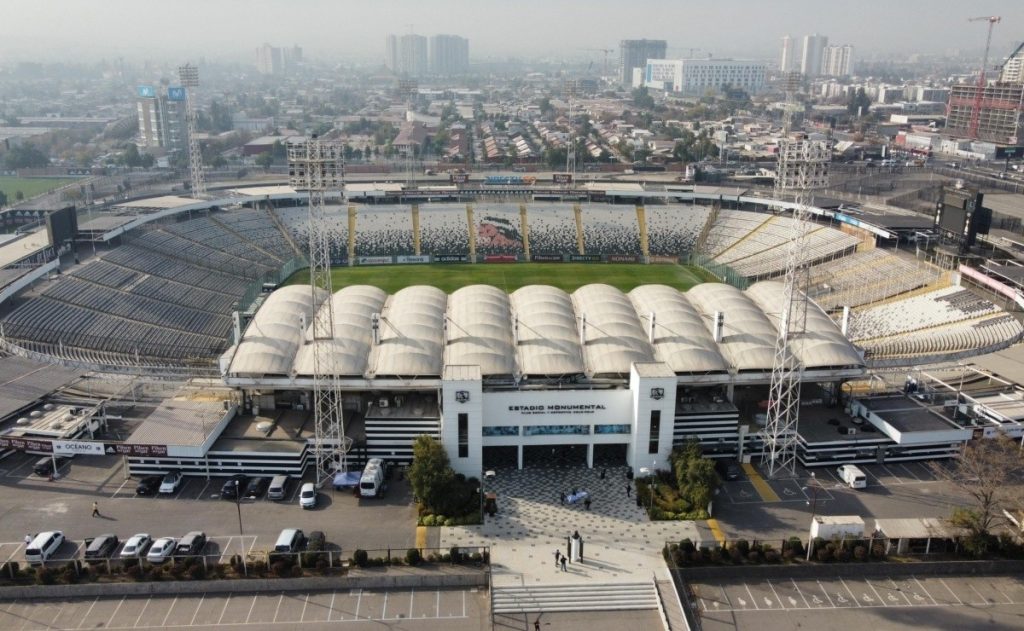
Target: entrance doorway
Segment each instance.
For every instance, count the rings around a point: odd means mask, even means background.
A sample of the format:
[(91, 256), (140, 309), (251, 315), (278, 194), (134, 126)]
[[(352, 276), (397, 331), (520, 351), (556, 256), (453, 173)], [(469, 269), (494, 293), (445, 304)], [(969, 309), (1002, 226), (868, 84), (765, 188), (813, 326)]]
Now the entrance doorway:
[(524, 446), (523, 467), (568, 467), (587, 466), (587, 444), (560, 444), (558, 445), (534, 445)]
[(627, 466), (628, 444), (595, 444), (593, 448), (593, 464), (595, 468)]
[(518, 468), (518, 448), (515, 446), (491, 446), (482, 448), (482, 460), (484, 470), (504, 468)]

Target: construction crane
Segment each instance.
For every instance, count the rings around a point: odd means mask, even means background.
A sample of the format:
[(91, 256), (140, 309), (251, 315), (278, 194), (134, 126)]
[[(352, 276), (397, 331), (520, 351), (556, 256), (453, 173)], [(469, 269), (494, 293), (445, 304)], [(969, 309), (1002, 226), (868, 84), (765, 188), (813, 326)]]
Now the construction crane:
[(588, 51), (593, 52), (602, 52), (604, 55), (603, 73), (603, 77), (608, 77), (608, 63), (609, 59), (608, 55), (614, 52), (614, 49), (596, 48), (581, 48), (580, 50)]
[(986, 41), (983, 58), (979, 73), (976, 92), (970, 120), (969, 133), (969, 137), (974, 138), (978, 138), (978, 133), (980, 122), (980, 110), (982, 105), (985, 86), (986, 86), (986, 71), (990, 50), (993, 29), (995, 24), (1001, 21), (1001, 16), (983, 16), (968, 19), (968, 22), (975, 22), (984, 21), (988, 23), (988, 28)]
[[(695, 52), (700, 52), (703, 50), (698, 47), (668, 47), (666, 51), (687, 51), (688, 53), (687, 59), (694, 59)], [(710, 58), (710, 52), (709, 55)]]

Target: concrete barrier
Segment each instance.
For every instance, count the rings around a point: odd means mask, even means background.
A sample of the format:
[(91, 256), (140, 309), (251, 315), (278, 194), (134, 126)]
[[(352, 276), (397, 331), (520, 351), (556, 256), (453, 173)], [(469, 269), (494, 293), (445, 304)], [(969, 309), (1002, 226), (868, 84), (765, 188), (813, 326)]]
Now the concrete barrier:
[(986, 561), (938, 561), (898, 563), (894, 562), (839, 563), (829, 564), (754, 565), (697, 567), (673, 570), (683, 581), (724, 580), (740, 579), (749, 581), (798, 578), (805, 579), (818, 579), (838, 576), (847, 577), (879, 577), (913, 575), (925, 576), (932, 575), (968, 575), (1019, 574), (1024, 573), (1024, 561), (990, 560)]
[(370, 569), (354, 570), (345, 575), (326, 577), (235, 579), (185, 581), (125, 582), (109, 582), (66, 585), (33, 585), (0, 587), (0, 599), (72, 598), (95, 597), (113, 595), (183, 595), (209, 593), (259, 593), (266, 592), (362, 589), (451, 588), (472, 587), (488, 587), (488, 571), (462, 568), (441, 568), (436, 570), (415, 568), (386, 568), (379, 571)]

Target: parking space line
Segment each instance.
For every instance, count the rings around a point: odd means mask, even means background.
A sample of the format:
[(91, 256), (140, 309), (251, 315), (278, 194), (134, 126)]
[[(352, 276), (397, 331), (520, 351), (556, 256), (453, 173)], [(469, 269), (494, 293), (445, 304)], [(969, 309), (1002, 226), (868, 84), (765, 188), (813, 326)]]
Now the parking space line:
[(462, 594), (462, 617), (465, 618), (466, 616), (466, 593), (463, 589)]
[(384, 602), (381, 617), (382, 621), (387, 618), (386, 612), (388, 600), (389, 592), (385, 589), (384, 598)]
[(201, 500), (205, 498), (206, 491), (210, 484), (210, 480), (206, 480), (199, 492), (193, 500), (194, 501)]
[(355, 621), (359, 619), (359, 612), (361, 604), (362, 593), (362, 589), (359, 589), (359, 591), (357, 601), (357, 605), (354, 617)]
[(304, 621), (304, 616), (307, 608), (310, 594), (308, 592), (305, 596), (304, 602), (302, 610), (300, 617), (300, 622)]
[(133, 626), (138, 627), (142, 617), (147, 609), (149, 603), (151, 602), (152, 598), (147, 598), (142, 609), (139, 614)]
[(718, 521), (713, 518), (709, 518), (706, 522), (714, 537), (720, 545), (724, 545), (726, 542), (725, 536)]
[(791, 579), (791, 581), (795, 590), (804, 602), (806, 607), (810, 609), (810, 605), (797, 585), (795, 580)]
[(967, 586), (971, 588), (971, 590), (975, 592), (982, 601), (978, 603), (970, 603), (976, 605), (987, 605), (992, 604), (974, 587), (972, 583), (967, 582)]
[(833, 609), (837, 607), (835, 605), (827, 591), (822, 584), (820, 580), (815, 580), (824, 595), (829, 602)]
[(230, 602), (232, 594), (228, 593), (224, 604), (222, 608), (222, 611), (218, 619), (217, 625), (220, 625), (226, 612), (227, 607)]
[(250, 609), (247, 615), (246, 622), (247, 625), (248, 623), (255, 606), (257, 599), (257, 595), (253, 595), (253, 600), (251, 604)]
[(749, 463), (742, 463), (741, 466), (747, 475), (748, 478), (755, 490), (764, 502), (779, 502), (781, 499), (772, 488), (762, 477), (753, 465)]
[(132, 480), (126, 478), (122, 483), (111, 495), (111, 499), (118, 499), (118, 496), (122, 489)]
[(888, 607), (888, 606), (877, 591), (873, 584), (868, 579), (864, 579), (864, 581), (872, 590), (875, 594), (878, 599), (882, 604), (883, 607)]
[(924, 481), (919, 477), (908, 467), (904, 463), (900, 463), (899, 466), (918, 482)]
[(893, 587), (894, 591), (897, 591), (904, 599), (907, 603), (908, 606), (912, 606), (910, 600), (902, 590), (897, 584), (894, 579), (890, 578), (889, 580)]
[(938, 580), (957, 601), (961, 605), (965, 604), (959, 597), (948, 585), (941, 577)]
[(77, 628), (81, 628), (81, 627), (85, 622), (88, 618), (92, 610), (100, 598), (97, 596), (90, 605), (88, 609), (82, 619)]
[(330, 605), (329, 605), (327, 621), (330, 622), (331, 615), (333, 615), (335, 598), (337, 594), (337, 591), (332, 591)]
[(410, 588), (410, 594), (409, 611), (407, 616), (408, 620), (412, 618), (413, 604), (414, 592), (414, 588)]
[(275, 615), (272, 622), (276, 623), (279, 613), (280, 607), (283, 601), (283, 591), (279, 596), (279, 600), (277, 605), (275, 609)]
[(63, 609), (67, 606), (68, 602), (62, 602), (58, 608), (57, 614), (56, 614), (47, 627), (52, 628), (54, 624), (60, 616), (63, 611)]
[(172, 601), (172, 604), (165, 615), (165, 617), (162, 622), (161, 627), (165, 627), (170, 614), (175, 609), (175, 605), (178, 598), (177, 594)]
[(439, 590), (440, 589), (436, 590), (436, 610), (435, 617), (439, 617), (440, 616), (439, 605)]
[(109, 627), (112, 621), (123, 604), (126, 597), (122, 597), (114, 611), (110, 617), (107, 621), (104, 626)]
[(840, 578), (840, 581), (844, 587), (851, 597), (852, 601), (857, 605), (858, 608), (862, 606), (847, 584), (846, 584), (844, 579)]
[(915, 581), (923, 592), (935, 605), (939, 604), (934, 597), (931, 596), (931, 595), (922, 583), (915, 576), (910, 577)]
[(203, 603), (205, 600), (205, 593), (203, 593), (190, 622), (189, 626), (195, 626), (195, 621), (201, 608)]
[(759, 610), (759, 606), (757, 604), (756, 600), (753, 596), (751, 591), (749, 587), (745, 582), (744, 586), (747, 591), (750, 598), (754, 605), (755, 609)]
[(997, 588), (994, 583), (989, 583), (989, 585), (993, 590), (1001, 595), (1008, 600), (1007, 604), (1014, 604), (1014, 601), (1007, 596), (1004, 592)]

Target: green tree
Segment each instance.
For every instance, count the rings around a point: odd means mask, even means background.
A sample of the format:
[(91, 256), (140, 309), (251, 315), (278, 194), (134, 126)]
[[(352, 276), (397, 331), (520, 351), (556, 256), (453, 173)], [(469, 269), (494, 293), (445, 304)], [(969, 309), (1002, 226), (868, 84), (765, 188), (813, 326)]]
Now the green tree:
[(2, 190), (0, 190), (0, 207), (7, 205), (8, 201), (8, 199), (6, 194), (7, 193)]
[(269, 168), (274, 162), (274, 157), (272, 152), (264, 152), (259, 154), (255, 160), (256, 164), (261, 167), (265, 169)]
[(155, 163), (155, 158), (151, 154), (147, 153), (143, 153), (140, 157), (140, 165), (144, 168), (148, 169), (153, 167)]
[(220, 155), (216, 155), (210, 162), (210, 166), (214, 168), (223, 168), (228, 164), (226, 159)]
[(560, 170), (565, 168), (567, 157), (567, 149), (561, 147), (557, 148), (553, 147), (549, 147), (544, 151), (543, 158), (546, 165), (551, 169)]
[(122, 156), (122, 159), (125, 165), (131, 168), (134, 168), (142, 166), (142, 160), (137, 146), (133, 143), (128, 145)]
[(23, 201), (25, 197), (23, 191), (19, 190), (18, 189), (15, 193), (15, 197), (16, 201)]
[(633, 90), (631, 95), (633, 103), (636, 106), (643, 109), (653, 109), (655, 105), (654, 98), (649, 93), (647, 87), (640, 87)]
[(12, 147), (6, 154), (4, 160), (5, 168), (9, 170), (15, 170), (23, 168), (40, 168), (49, 166), (50, 162), (48, 156), (33, 144), (29, 143), (25, 143)]
[(866, 93), (862, 86), (855, 92), (851, 92), (847, 104), (847, 110), (850, 115), (854, 116), (858, 116), (858, 110), (860, 110), (860, 115), (867, 115), (872, 102), (870, 98)]
[(449, 491), (455, 478), (455, 474), (451, 466), (446, 452), (441, 443), (431, 436), (424, 434), (417, 437), (413, 444), (413, 460), (408, 470), (408, 476), (412, 490), (421, 503), (431, 509), (445, 504), (445, 496)]

